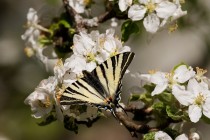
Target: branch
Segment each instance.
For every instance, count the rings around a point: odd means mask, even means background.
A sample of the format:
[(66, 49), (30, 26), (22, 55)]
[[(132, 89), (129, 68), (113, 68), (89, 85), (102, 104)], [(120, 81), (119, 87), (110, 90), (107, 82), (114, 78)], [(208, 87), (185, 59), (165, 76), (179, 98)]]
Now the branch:
[(127, 105), (129, 106), (125, 106), (124, 109), (126, 112), (130, 112), (134, 114), (138, 113), (139, 114), (146, 115), (150, 115), (152, 112), (152, 107), (149, 107), (139, 108), (133, 105)]
[(127, 19), (127, 14), (119, 15), (117, 15), (115, 10), (114, 9), (114, 5), (110, 4), (108, 4), (108, 8), (105, 9), (108, 10), (104, 13), (96, 17), (91, 18), (89, 19), (90, 18), (85, 18), (83, 17), (79, 14), (69, 5), (68, 0), (63, 0), (63, 3), (66, 10), (74, 22), (73, 22), (75, 27), (77, 31), (79, 31), (87, 29), (91, 27), (96, 27), (100, 24), (98, 23), (102, 23), (114, 17), (118, 19)]
[(153, 128), (152, 129), (149, 125), (143, 124), (137, 124), (133, 121), (123, 112), (115, 112), (115, 114), (119, 121), (127, 128), (130, 133), (131, 133), (132, 137), (137, 137), (137, 133), (138, 133), (144, 134), (152, 131), (156, 131), (159, 129)]

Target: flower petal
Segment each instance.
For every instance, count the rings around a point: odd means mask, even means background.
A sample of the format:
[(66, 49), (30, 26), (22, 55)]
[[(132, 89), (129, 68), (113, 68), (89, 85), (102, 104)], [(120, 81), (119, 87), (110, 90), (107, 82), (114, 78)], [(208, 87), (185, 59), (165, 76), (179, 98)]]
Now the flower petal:
[(152, 93), (150, 94), (153, 96), (161, 93), (167, 88), (168, 84), (166, 83), (164, 84), (156, 85), (156, 86)]
[(188, 136), (187, 138), (186, 134), (183, 134), (179, 135), (179, 136), (174, 139), (176, 140), (188, 140)]
[(190, 80), (189, 81), (187, 87), (187, 91), (188, 89), (191, 93), (192, 91), (192, 94), (196, 97), (202, 90), (199, 84), (196, 80), (197, 79), (192, 79)]
[(128, 18), (132, 19), (133, 21), (137, 21), (143, 19), (144, 16), (146, 12), (146, 8), (143, 6), (142, 6), (135, 4), (136, 5), (132, 5), (129, 9), (128, 14)]
[(193, 70), (190, 66), (189, 68), (185, 65), (180, 65), (174, 72), (174, 74), (173, 79), (180, 83), (184, 83), (190, 79), (191, 78), (195, 76), (195, 71), (193, 71)]
[(175, 84), (172, 88), (172, 93), (175, 97), (180, 103), (181, 104), (187, 106), (188, 106), (193, 103), (194, 99), (193, 101), (193, 98), (194, 97), (191, 92), (187, 91), (186, 91), (184, 86), (176, 85)]
[(210, 98), (208, 98), (204, 101), (206, 102), (203, 104), (203, 113), (206, 117), (210, 118)]
[(202, 115), (202, 111), (200, 107), (196, 105), (190, 105), (188, 109), (189, 116), (191, 121), (195, 123), (198, 122)]
[(155, 11), (156, 9), (157, 15), (158, 17), (163, 18), (167, 18), (173, 15), (177, 8), (176, 4), (173, 3), (168, 1), (164, 1), (160, 3), (159, 3), (156, 8)]
[(145, 17), (143, 22), (144, 26), (148, 32), (152, 33), (156, 33), (159, 28), (160, 22), (160, 21), (156, 14), (149, 14), (146, 18)]
[(155, 133), (155, 140), (172, 140), (172, 138), (166, 133), (162, 131), (159, 131)]
[(126, 10), (128, 7), (129, 6), (132, 4), (132, 0), (119, 0), (119, 4), (118, 2), (119, 8), (122, 12)]

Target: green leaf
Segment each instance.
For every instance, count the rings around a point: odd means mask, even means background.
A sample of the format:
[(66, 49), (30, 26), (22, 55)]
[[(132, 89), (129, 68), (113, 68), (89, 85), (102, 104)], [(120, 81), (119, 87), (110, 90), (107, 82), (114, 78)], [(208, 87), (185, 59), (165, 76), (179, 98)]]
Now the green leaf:
[(139, 32), (139, 28), (136, 22), (131, 21), (133, 20), (128, 20), (126, 21), (122, 24), (121, 30), (122, 36), (122, 38), (121, 36), (122, 41), (127, 41), (132, 33), (138, 33)]
[(78, 127), (76, 123), (76, 121), (74, 117), (64, 116), (64, 126), (67, 130), (74, 131), (77, 135), (78, 131)]
[(183, 113), (176, 108), (170, 106), (166, 106), (166, 112), (168, 116), (174, 120), (181, 120), (183, 115)]
[(36, 123), (40, 126), (45, 126), (57, 120), (55, 116), (51, 114), (52, 115), (47, 116), (44, 121), (43, 121), (39, 123)]
[(156, 112), (160, 112), (158, 113), (162, 114), (162, 112), (165, 112), (165, 108), (166, 108), (165, 104), (162, 102), (157, 102), (155, 103), (154, 103), (152, 107), (154, 108), (152, 109)]
[(143, 140), (154, 140), (155, 138), (155, 132), (151, 132), (149, 133), (148, 133), (143, 136)]
[(181, 134), (179, 133), (175, 130), (170, 128), (167, 128), (162, 131), (166, 132), (172, 139), (174, 139), (179, 135)]
[(136, 101), (140, 100), (140, 96), (142, 95), (139, 94), (131, 94), (130, 99), (129, 97), (129, 102)]
[(155, 86), (154, 84), (147, 84), (143, 86), (143, 87), (146, 91), (150, 93), (154, 90)]
[(162, 93), (158, 95), (157, 95), (159, 100), (165, 103), (169, 104), (173, 103), (173, 99), (174, 99), (172, 94), (170, 93), (164, 92)]
[(68, 28), (71, 28), (71, 25), (65, 20), (61, 20), (57, 23), (60, 25), (61, 23), (64, 27)]
[(140, 100), (149, 105), (150, 104), (152, 104), (153, 100), (153, 99), (150, 93), (143, 93), (145, 94), (140, 94)]

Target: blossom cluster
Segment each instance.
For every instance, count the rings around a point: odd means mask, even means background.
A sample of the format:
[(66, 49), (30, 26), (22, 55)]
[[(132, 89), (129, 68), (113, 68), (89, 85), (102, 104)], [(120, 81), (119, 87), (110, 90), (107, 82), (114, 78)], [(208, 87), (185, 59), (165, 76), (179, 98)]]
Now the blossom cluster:
[(66, 58), (64, 63), (60, 58), (54, 68), (54, 76), (51, 76), (47, 79), (41, 81), (39, 85), (34, 92), (29, 95), (25, 100), (25, 103), (31, 106), (31, 110), (35, 113), (32, 116), (36, 118), (42, 118), (49, 114), (50, 112), (55, 111), (57, 116), (62, 116), (66, 115), (76, 117), (79, 121), (83, 118), (86, 119), (90, 117), (96, 116), (97, 112), (96, 108), (88, 107), (86, 112), (82, 114), (77, 113), (79, 112), (74, 113), (69, 110), (70, 106), (60, 106), (58, 101), (60, 94), (60, 90), (62, 90), (66, 87), (71, 84), (79, 78), (83, 76), (82, 70), (83, 71), (85, 70), (91, 72), (98, 65), (102, 63), (109, 58), (120, 53), (126, 52), (130, 51), (130, 47), (126, 46), (123, 46), (121, 40), (116, 37), (113, 29), (108, 29), (105, 34), (101, 34), (97, 31), (93, 31), (88, 34), (84, 31), (80, 32), (81, 33), (75, 35), (73, 39), (73, 44), (72, 48), (73, 54)]
[(36, 55), (36, 56), (40, 61), (46, 65), (47, 65), (48, 60), (47, 55), (46, 57), (43, 53), (43, 49), (44, 50), (46, 46), (43, 46), (39, 41), (41, 34), (42, 31), (47, 32), (49, 32), (48, 29), (45, 28), (40, 25), (39, 24), (39, 18), (37, 14), (37, 11), (32, 8), (30, 8), (27, 14), (27, 22), (26, 26), (27, 30), (25, 32), (21, 37), (26, 43), (25, 52), (28, 57), (30, 57), (34, 55)]
[(176, 67), (169, 73), (158, 71), (150, 71), (150, 74), (142, 74), (138, 76), (144, 81), (144, 82), (154, 84), (154, 89), (151, 93), (152, 96), (157, 96), (163, 93), (164, 91), (171, 92), (172, 94), (176, 99), (182, 106), (188, 107), (187, 113), (189, 114), (189, 117), (191, 121), (195, 123), (199, 121), (202, 116), (202, 114), (206, 116), (208, 118), (210, 118), (210, 86), (209, 79), (205, 76), (203, 75), (208, 71), (196, 67), (196, 71), (193, 70), (193, 68), (184, 64), (181, 64)]
[(175, 0), (171, 1), (167, 0), (139, 0), (136, 2), (133, 1), (135, 0), (119, 0), (119, 8), (122, 12), (128, 9), (128, 18), (129, 18), (134, 21), (139, 21), (143, 19), (143, 24), (147, 31), (151, 33), (156, 33), (159, 29), (181, 17), (187, 14), (187, 12), (182, 10), (180, 2), (180, 0)]

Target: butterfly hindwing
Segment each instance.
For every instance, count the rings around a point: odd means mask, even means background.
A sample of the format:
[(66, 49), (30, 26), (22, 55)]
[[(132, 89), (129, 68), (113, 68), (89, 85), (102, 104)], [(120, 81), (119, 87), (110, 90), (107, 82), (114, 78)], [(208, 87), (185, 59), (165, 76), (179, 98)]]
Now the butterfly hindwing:
[(81, 78), (76, 81), (66, 88), (60, 99), (60, 103), (63, 105), (78, 104), (82, 104), (87, 103), (97, 105), (103, 104), (103, 103), (105, 99), (104, 95), (106, 91), (104, 90), (103, 86), (97, 78), (96, 78), (90, 73), (86, 71), (83, 71), (83, 78)]

